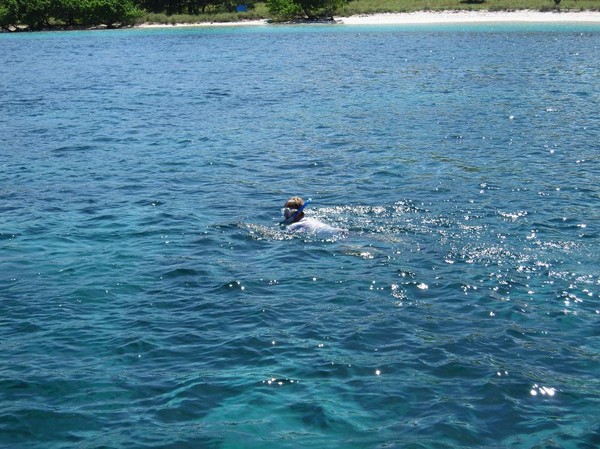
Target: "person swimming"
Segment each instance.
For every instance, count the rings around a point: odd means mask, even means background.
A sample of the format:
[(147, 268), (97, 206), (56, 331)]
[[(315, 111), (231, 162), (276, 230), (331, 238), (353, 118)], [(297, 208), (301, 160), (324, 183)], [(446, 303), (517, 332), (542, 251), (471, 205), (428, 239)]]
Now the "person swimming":
[(343, 229), (334, 227), (322, 222), (315, 218), (305, 217), (304, 208), (313, 201), (310, 198), (305, 201), (299, 197), (293, 197), (288, 199), (281, 211), (283, 219), (281, 224), (286, 226), (287, 232), (308, 232), (318, 234), (335, 234), (344, 232)]

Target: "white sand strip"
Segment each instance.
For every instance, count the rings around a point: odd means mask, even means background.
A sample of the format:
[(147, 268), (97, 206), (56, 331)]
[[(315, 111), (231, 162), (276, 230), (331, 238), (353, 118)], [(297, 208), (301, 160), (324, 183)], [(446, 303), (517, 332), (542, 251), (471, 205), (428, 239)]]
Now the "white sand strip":
[(482, 11), (458, 11), (397, 13), (351, 16), (337, 19), (342, 23), (350, 25), (403, 24), (415, 24), (490, 23), (520, 23), (600, 23), (600, 12), (587, 11), (577, 12), (543, 12), (527, 10), (521, 11), (502, 12)]
[(233, 22), (209, 22), (187, 23), (166, 24), (154, 23), (143, 23), (135, 27), (141, 28), (164, 28), (187, 27), (217, 27), (221, 26), (225, 27), (240, 26), (254, 26), (267, 25), (268, 23), (266, 19), (259, 20), (248, 20)]

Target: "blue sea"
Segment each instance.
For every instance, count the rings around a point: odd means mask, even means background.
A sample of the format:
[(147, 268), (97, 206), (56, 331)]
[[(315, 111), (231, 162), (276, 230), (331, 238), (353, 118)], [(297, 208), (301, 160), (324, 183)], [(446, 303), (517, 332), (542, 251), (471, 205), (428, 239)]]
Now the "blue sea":
[[(355, 26), (336, 25), (142, 29), (0, 34), (0, 448), (207, 448), (597, 449), (600, 443), (600, 25), (501, 25)], [(339, 235), (290, 234), (279, 226), (281, 207), (291, 195), (313, 199), (305, 214), (347, 231)]]

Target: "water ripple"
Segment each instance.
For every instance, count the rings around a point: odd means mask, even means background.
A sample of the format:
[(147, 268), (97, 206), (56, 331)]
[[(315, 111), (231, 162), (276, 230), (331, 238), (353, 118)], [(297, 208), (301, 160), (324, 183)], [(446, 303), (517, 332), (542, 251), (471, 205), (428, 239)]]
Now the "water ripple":
[[(599, 272), (597, 253), (599, 178), (595, 76), (600, 70), (596, 30), (571, 31), (509, 25), (490, 29), (331, 27), (205, 28), (1, 35), (0, 76), (6, 87), (0, 109), (0, 344), (5, 364), (0, 377), (0, 446), (89, 447), (413, 447), (417, 448), (597, 447)], [(349, 231), (340, 239), (290, 234), (279, 226), (281, 204), (292, 195), (314, 198), (305, 214)]]

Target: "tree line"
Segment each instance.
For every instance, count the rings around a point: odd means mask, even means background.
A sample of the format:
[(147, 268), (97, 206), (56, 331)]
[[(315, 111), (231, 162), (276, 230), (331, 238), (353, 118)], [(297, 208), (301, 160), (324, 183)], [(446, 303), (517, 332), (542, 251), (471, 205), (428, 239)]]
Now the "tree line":
[(0, 0), (0, 28), (11, 30), (23, 26), (31, 30), (37, 30), (51, 27), (58, 24), (68, 27), (73, 27), (77, 26), (86, 27), (105, 25), (109, 27), (131, 24), (144, 16), (145, 12), (134, 0)]
[[(146, 13), (156, 13), (169, 15), (180, 14), (198, 15), (207, 13), (234, 12), (237, 6), (243, 4), (252, 9), (255, 0), (0, 0), (0, 29), (11, 30), (27, 29), (32, 30), (47, 29), (55, 27), (90, 27), (102, 25), (109, 27), (126, 26), (142, 21)], [(336, 8), (344, 4), (348, 0), (266, 0), (267, 9), (275, 18), (288, 19), (299, 17), (314, 19), (326, 16), (332, 16)]]
[(212, 12), (233, 12), (238, 3), (246, 3), (245, 0), (0, 0), (0, 29), (11, 30), (19, 29), (23, 26), (31, 30), (48, 29), (56, 26), (71, 27), (91, 27), (101, 25), (112, 27), (130, 25), (142, 20), (147, 13), (186, 14), (196, 15), (203, 14), (210, 8)]

